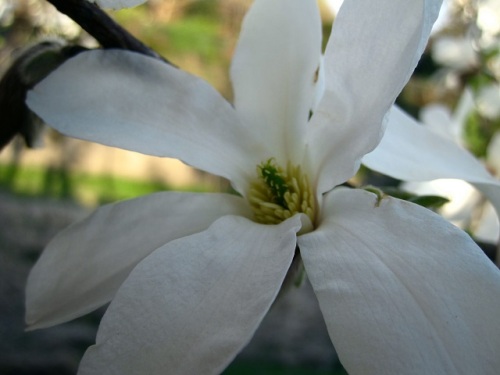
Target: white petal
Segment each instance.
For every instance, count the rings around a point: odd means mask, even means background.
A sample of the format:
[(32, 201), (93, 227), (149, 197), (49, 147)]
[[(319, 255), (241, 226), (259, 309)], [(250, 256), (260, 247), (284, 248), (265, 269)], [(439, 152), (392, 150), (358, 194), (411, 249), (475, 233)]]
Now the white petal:
[(466, 234), (429, 210), (410, 203), (390, 198), (377, 202), (376, 195), (360, 190), (337, 189), (328, 195), (324, 218), (318, 230), (299, 238), (299, 245), (307, 273), (316, 292), (331, 337), (341, 361), (349, 374), (397, 375), (422, 374), (444, 375), (453, 374), (475, 374), (494, 375), (500, 373), (500, 327), (498, 320), (500, 309), (500, 272)]
[(467, 151), (448, 139), (440, 136), (420, 124), (400, 109), (394, 106), (391, 110), (387, 129), (381, 142), (375, 150), (363, 158), (363, 164), (381, 173), (406, 181), (423, 181), (441, 178), (450, 178), (461, 179), (474, 183), (482, 183), (498, 185), (497, 181), (490, 175), (479, 161)]
[(310, 148), (312, 164), (322, 169), (314, 174), (319, 176), (318, 188), (320, 194), (351, 177), (357, 170), (361, 157), (376, 146), (382, 135), (385, 115), (412, 73), (427, 41), (432, 24), (438, 14), (441, 1), (427, 0), (389, 0), (383, 1), (361, 0), (353, 0), (344, 2), (334, 23), (331, 36), (325, 53), (326, 89), (322, 100), (311, 121), (311, 131), (307, 138)]
[(215, 220), (223, 215), (234, 214), (249, 215), (247, 206), (241, 198), (224, 194), (202, 194), (169, 192), (155, 194), (102, 207), (84, 221), (74, 224), (57, 235), (49, 244), (33, 268), (28, 279), (26, 293), (26, 322), (32, 329), (50, 326), (81, 316), (110, 301), (122, 283), (136, 264), (153, 251), (168, 242), (206, 229)]
[(466, 150), (459, 146), (451, 140), (441, 137), (420, 124), (400, 109), (394, 106), (391, 111), (389, 123), (382, 141), (375, 150), (363, 158), (363, 164), (372, 169), (395, 178), (406, 181), (426, 181), (444, 178), (461, 179), (471, 183), (490, 199), (498, 212), (500, 212), (500, 182), (490, 175), (483, 165), (472, 155)]
[(300, 217), (296, 216), (277, 226), (261, 225), (240, 217), (227, 216), (218, 220), (206, 231), (174, 241), (157, 250), (137, 266), (120, 289), (101, 322), (95, 346), (89, 348), (82, 361), (79, 374), (146, 374), (150, 375), (161, 374), (219, 374), (249, 340), (275, 298), (293, 258), (296, 244), (296, 233), (300, 228)]
[(256, 165), (262, 160), (251, 160), (258, 147), (242, 127), (233, 108), (208, 84), (199, 79), (158, 60), (132, 52), (115, 50), (99, 51), (83, 52), (68, 61), (28, 93), (27, 104), (51, 126), (67, 135), (152, 155), (174, 157), (203, 170), (232, 180), (242, 191), (245, 184), (244, 174), (254, 172)]
[(231, 72), (235, 97), (235, 108), (242, 116), (258, 138), (273, 152), (273, 156), (283, 163), (290, 159), (296, 163), (302, 160), (293, 160), (294, 154), (303, 149), (304, 132), (315, 100), (315, 84), (318, 80), (317, 71), (320, 65), (321, 51), (321, 22), (316, 0), (257, 0), (246, 15), (232, 65)]
[(141, 4), (145, 2), (147, 0), (89, 0), (90, 2), (95, 3), (101, 7), (107, 9), (116, 9), (129, 8), (134, 7)]

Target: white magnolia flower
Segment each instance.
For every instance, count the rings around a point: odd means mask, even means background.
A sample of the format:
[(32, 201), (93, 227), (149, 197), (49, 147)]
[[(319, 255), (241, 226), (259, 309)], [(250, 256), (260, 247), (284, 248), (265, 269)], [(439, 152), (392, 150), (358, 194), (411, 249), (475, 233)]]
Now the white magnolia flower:
[[(436, 34), (432, 43), (432, 56), (434, 60), (445, 67), (444, 72), (449, 85), (456, 85), (460, 82), (459, 76), (480, 70), (486, 68), (488, 74), (497, 77), (497, 82), (500, 75), (500, 59), (496, 52), (500, 47), (500, 0), (446, 0), (448, 10), (444, 14), (448, 15), (449, 23)], [(434, 28), (439, 21), (439, 17)]]
[(337, 17), (321, 64), (321, 24), (315, 0), (256, 0), (245, 20), (231, 70), (235, 96), (234, 108), (203, 81), (152, 58), (124, 51), (87, 51), (70, 60), (31, 92), (27, 103), (50, 124), (66, 134), (158, 156), (174, 156), (193, 166), (229, 179), (240, 195), (165, 192), (102, 207), (87, 219), (60, 233), (48, 246), (30, 274), (27, 287), (27, 323), (34, 329), (70, 320), (112, 300), (101, 323), (95, 345), (87, 350), (80, 366), (80, 374), (215, 374), (223, 370), (250, 338), (275, 299), (295, 255), (299, 253), (319, 301), (331, 338), (345, 367), (350, 374), (497, 374), (500, 368), (500, 329), (497, 318), (500, 308), (500, 273), (466, 234), (428, 210), (401, 200), (379, 197), (363, 190), (334, 188), (356, 173), (361, 157), (376, 146), (382, 134), (385, 115), (412, 72), (425, 45), (441, 2), (428, 0), (346, 0)]
[(500, 118), (500, 84), (491, 84), (481, 87), (477, 96), (477, 109), (479, 113), (483, 116), (488, 119), (494, 120)]
[(498, 45), (500, 34), (500, 8), (498, 0), (480, 0), (477, 5), (477, 25), (482, 33), (482, 47), (492, 47), (496, 45), (498, 49)]
[(469, 38), (450, 36), (443, 36), (434, 41), (432, 48), (432, 58), (438, 63), (459, 71), (466, 71), (478, 66), (480, 62), (478, 53), (477, 52), (473, 45), (473, 41)]

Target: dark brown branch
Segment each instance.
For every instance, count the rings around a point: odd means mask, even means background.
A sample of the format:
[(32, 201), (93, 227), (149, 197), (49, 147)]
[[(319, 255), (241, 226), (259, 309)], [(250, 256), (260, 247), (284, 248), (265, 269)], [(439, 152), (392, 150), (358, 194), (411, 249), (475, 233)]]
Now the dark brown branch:
[(96, 5), (86, 0), (46, 0), (56, 7), (58, 11), (65, 14), (77, 23), (87, 32), (91, 35), (105, 48), (118, 48), (138, 52), (145, 55), (160, 59), (168, 63), (168, 61), (153, 50), (145, 45), (116, 23), (112, 18)]

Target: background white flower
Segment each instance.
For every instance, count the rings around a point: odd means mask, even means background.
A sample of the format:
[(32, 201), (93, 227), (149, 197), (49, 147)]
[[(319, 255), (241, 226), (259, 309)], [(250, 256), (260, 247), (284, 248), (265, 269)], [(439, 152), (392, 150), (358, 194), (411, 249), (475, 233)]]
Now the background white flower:
[[(477, 228), (478, 239), (497, 243), (499, 235), (498, 215), (493, 214), (494, 210), (487, 205), (479, 210), (474, 210), (478, 206), (486, 203), (469, 183), (485, 195), (498, 212), (500, 212), (500, 182), (488, 172), (485, 166), (461, 145), (461, 137), (467, 113), (473, 106), (471, 93), (466, 89), (455, 114), (451, 115), (448, 109), (443, 106), (434, 105), (424, 110), (422, 117), (427, 125), (423, 126), (395, 106), (391, 112), (389, 124), (383, 139), (375, 151), (365, 156), (363, 163), (372, 169), (407, 182), (402, 185), (403, 189), (420, 194), (434, 194), (446, 197), (451, 201), (442, 208), (443, 215), (460, 227), (470, 229)], [(494, 144), (491, 145), (491, 156), (496, 155)]]

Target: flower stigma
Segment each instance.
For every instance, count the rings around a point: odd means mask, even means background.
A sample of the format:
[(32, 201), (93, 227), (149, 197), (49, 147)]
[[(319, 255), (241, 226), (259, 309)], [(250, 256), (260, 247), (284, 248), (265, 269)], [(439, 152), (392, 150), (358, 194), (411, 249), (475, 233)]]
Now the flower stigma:
[(313, 224), (315, 220), (316, 208), (315, 197), (312, 191), (307, 175), (302, 172), (300, 165), (295, 166), (288, 162), (285, 170), (278, 165), (273, 157), (257, 166), (257, 178), (251, 183), (249, 195), (248, 199), (254, 214), (255, 221), (264, 224), (278, 224), (298, 213), (303, 213), (307, 215)]

